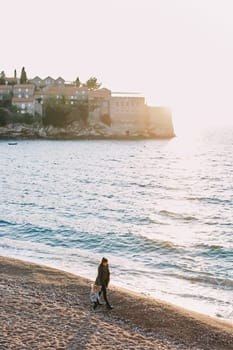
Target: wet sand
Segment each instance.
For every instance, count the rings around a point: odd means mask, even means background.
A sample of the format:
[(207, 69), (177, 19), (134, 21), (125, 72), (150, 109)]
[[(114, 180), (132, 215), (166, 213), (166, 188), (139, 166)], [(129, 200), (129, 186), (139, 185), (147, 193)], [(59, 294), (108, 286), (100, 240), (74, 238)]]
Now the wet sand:
[(108, 311), (103, 304), (94, 312), (90, 306), (89, 295), (91, 281), (69, 273), (39, 265), (0, 256), (0, 350), (46, 350), (51, 349), (84, 350), (89, 349), (120, 350), (141, 350), (154, 349), (173, 350), (178, 349), (233, 350), (233, 326), (229, 323), (205, 316), (150, 298), (109, 285), (108, 296), (115, 309)]

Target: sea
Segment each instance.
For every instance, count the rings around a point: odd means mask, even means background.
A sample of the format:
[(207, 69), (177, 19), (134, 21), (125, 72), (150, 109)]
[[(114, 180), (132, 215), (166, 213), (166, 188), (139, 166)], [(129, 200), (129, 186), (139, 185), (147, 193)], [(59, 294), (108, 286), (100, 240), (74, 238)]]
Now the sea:
[(224, 128), (216, 127), (185, 135), (163, 140), (17, 140), (17, 144), (10, 144), (12, 140), (0, 140), (0, 255), (21, 259), (61, 269), (88, 278), (93, 282), (96, 277), (98, 264), (103, 256), (108, 258), (111, 275), (111, 281), (109, 295), (111, 299), (111, 284), (180, 306), (184, 308), (227, 321), (233, 324), (233, 127)]

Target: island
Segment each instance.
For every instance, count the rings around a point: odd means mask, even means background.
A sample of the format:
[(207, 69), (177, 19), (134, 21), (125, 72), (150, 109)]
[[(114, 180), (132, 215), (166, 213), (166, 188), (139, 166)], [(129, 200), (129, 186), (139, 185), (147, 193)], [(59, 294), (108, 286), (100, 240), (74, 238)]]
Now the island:
[(146, 104), (143, 94), (132, 92), (114, 92), (101, 86), (93, 76), (83, 85), (78, 78), (73, 82), (67, 82), (61, 77), (54, 79), (50, 77), (43, 79), (37, 76), (28, 80), (23, 69), (19, 80), (16, 75), (12, 78), (1, 77), (0, 82), (0, 138), (45, 138), (68, 139), (92, 138), (97, 139), (127, 139), (150, 138), (171, 138), (175, 136), (171, 112), (169, 108), (162, 106), (150, 106)]

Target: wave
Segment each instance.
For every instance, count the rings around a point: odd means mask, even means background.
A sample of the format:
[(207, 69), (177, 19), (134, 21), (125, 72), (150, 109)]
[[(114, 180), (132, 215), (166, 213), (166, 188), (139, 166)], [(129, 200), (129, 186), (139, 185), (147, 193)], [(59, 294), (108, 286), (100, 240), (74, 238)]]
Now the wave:
[(225, 248), (221, 245), (216, 245), (202, 244), (198, 244), (194, 246), (197, 248), (201, 248), (206, 249), (213, 251), (220, 251)]
[[(201, 294), (198, 293), (196, 289), (195, 293), (194, 293), (191, 291), (184, 293), (180, 292), (176, 292), (172, 290), (169, 290), (169, 292), (167, 292), (167, 294), (180, 297), (187, 299), (188, 298), (192, 300), (198, 300), (196, 301), (202, 300), (202, 301), (204, 300), (208, 302), (213, 304), (220, 301), (218, 300), (220, 299), (211, 296), (209, 295), (203, 295), (203, 293)], [(230, 303), (229, 301), (229, 305), (230, 307)], [(226, 300), (225, 302), (227, 303)]]
[(225, 242), (228, 244), (224, 246), (223, 244), (216, 244), (200, 243), (195, 245), (194, 247), (200, 249), (204, 249), (215, 252), (215, 251), (219, 252), (225, 250), (233, 253), (233, 245), (232, 248), (229, 244), (229, 242)]
[(185, 199), (190, 201), (194, 201), (207, 202), (209, 204), (228, 204), (232, 205), (232, 200), (228, 199), (224, 199), (215, 197), (210, 197), (196, 196), (198, 197), (192, 196), (188, 196), (183, 199)]
[[(135, 232), (128, 231), (122, 232), (113, 231), (105, 232), (80, 230), (63, 226), (57, 228), (28, 224), (17, 225), (14, 231), (4, 235), (7, 238), (25, 242), (25, 247), (31, 244), (44, 244), (48, 247), (60, 247), (69, 249), (73, 248), (78, 249), (82, 249), (98, 253), (106, 251), (115, 255), (120, 254), (132, 257), (135, 253), (138, 258), (140, 258), (146, 254), (150, 254), (154, 258), (159, 254), (167, 255), (168, 254), (183, 254), (184, 250), (182, 246), (176, 244), (171, 241), (164, 239), (157, 239), (152, 236), (148, 236), (142, 232), (142, 233), (135, 234)], [(150, 223), (162, 225), (160, 224), (162, 223), (148, 217), (134, 218), (133, 221), (137, 224), (146, 225)]]
[(226, 289), (233, 290), (233, 280), (228, 278), (223, 278), (211, 276), (204, 275), (194, 276), (188, 276), (184, 275), (180, 276), (176, 275), (176, 277), (178, 277), (181, 279), (187, 280), (191, 282), (192, 283), (201, 284), (210, 285), (218, 287), (222, 289)]
[(198, 251), (198, 255), (205, 256), (209, 258), (220, 259), (222, 258), (226, 260), (230, 260), (232, 258), (233, 260), (233, 247), (232, 247), (228, 245), (228, 246), (209, 244), (198, 244), (193, 247)]
[[(142, 183), (136, 182), (130, 182), (129, 181), (128, 186), (132, 187), (130, 186), (133, 186), (141, 188), (154, 188), (155, 186), (153, 182), (152, 181), (147, 183), (144, 183), (140, 182)], [(157, 184), (156, 187), (158, 187)]]
[(0, 220), (0, 226), (10, 226), (15, 225), (15, 223), (3, 220)]
[(188, 197), (184, 197), (184, 199), (192, 201), (206, 201), (210, 198), (206, 197), (201, 197), (187, 196)]
[(198, 218), (194, 216), (190, 216), (185, 214), (171, 211), (166, 210), (163, 210), (159, 211), (159, 213), (160, 215), (170, 217), (176, 219), (181, 219), (187, 221), (191, 221), (198, 220)]
[(149, 253), (151, 258), (156, 251), (156, 257), (159, 254), (167, 255), (168, 254), (179, 254), (184, 252), (182, 247), (170, 241), (164, 240), (160, 240), (146, 236), (142, 234), (138, 235), (134, 235), (133, 233), (125, 233), (127, 234), (117, 236), (114, 245), (117, 250), (120, 246), (126, 249), (136, 257), (137, 255), (141, 256), (145, 256)]
[(120, 162), (122, 161), (116, 158), (113, 158), (108, 160), (111, 162)]
[(19, 241), (25, 242), (25, 246), (30, 246), (28, 245), (42, 243), (47, 246), (68, 247), (70, 243), (69, 242), (75, 234), (75, 231), (64, 227), (58, 228), (60, 229), (38, 226), (29, 223), (27, 224), (17, 224), (14, 232), (10, 232), (4, 235), (6, 239), (12, 239), (16, 242), (21, 242)]
[(121, 218), (120, 221), (129, 222), (129, 220), (139, 225), (146, 225), (153, 224), (164, 225), (168, 225), (168, 223), (164, 221), (159, 220), (154, 218), (152, 218), (149, 216), (144, 216), (146, 217), (140, 216), (142, 217), (139, 216), (135, 217), (131, 217)]

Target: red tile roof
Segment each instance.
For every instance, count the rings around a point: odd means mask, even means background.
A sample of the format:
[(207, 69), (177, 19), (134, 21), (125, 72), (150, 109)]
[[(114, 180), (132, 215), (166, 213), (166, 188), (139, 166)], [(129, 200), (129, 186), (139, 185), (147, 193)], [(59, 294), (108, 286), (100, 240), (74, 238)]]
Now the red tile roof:
[(0, 85), (0, 90), (12, 90), (13, 87), (10, 85)]
[(34, 90), (34, 84), (18, 84), (14, 85), (14, 88), (33, 88)]
[(26, 103), (24, 102), (29, 103), (34, 102), (34, 99), (32, 98), (13, 98), (12, 101), (12, 103), (17, 102)]
[(110, 97), (111, 95), (111, 91), (107, 89), (103, 88), (104, 89), (90, 90), (88, 94), (89, 94), (89, 97), (96, 98), (103, 98)]
[(35, 95), (40, 96), (65, 96), (69, 97), (74, 96), (78, 93), (87, 91), (87, 89), (85, 88), (79, 88), (72, 86), (52, 86), (45, 89), (42, 91), (37, 91), (36, 90)]
[(16, 81), (19, 79), (16, 77), (6, 77), (5, 80), (8, 81)]

